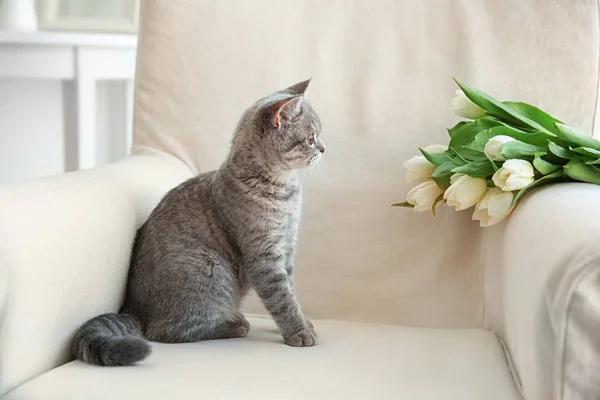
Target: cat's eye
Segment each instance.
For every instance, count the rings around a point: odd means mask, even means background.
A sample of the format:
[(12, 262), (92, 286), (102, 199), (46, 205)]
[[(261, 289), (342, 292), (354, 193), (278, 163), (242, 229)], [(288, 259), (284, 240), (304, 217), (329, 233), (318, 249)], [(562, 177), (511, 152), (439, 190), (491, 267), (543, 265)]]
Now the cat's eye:
[(314, 135), (309, 135), (307, 138), (307, 143), (311, 146), (313, 146), (315, 142), (315, 140)]

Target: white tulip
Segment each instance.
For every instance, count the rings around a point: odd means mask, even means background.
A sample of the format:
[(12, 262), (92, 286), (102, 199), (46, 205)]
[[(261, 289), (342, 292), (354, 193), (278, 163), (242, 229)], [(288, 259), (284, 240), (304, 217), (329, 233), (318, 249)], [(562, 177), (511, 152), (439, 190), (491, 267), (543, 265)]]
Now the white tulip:
[(436, 168), (436, 166), (428, 161), (424, 156), (415, 156), (405, 162), (404, 166), (406, 170), (406, 180), (409, 182), (422, 182), (428, 179), (433, 173)]
[(414, 210), (418, 212), (428, 211), (432, 209), (433, 204), (443, 192), (443, 190), (439, 188), (435, 182), (431, 181), (426, 182), (422, 183), (409, 191), (407, 195), (407, 203), (414, 205)]
[(489, 160), (496, 161), (504, 161), (506, 160), (501, 153), (503, 145), (507, 143), (515, 140), (514, 138), (507, 136), (503, 135), (499, 135), (493, 137), (489, 139), (484, 148), (484, 152), (486, 156)]
[(448, 145), (434, 144), (425, 147), (422, 149), (429, 153), (434, 154), (440, 154), (446, 152), (448, 149)]
[(495, 188), (489, 188), (484, 197), (476, 206), (472, 219), (480, 221), (480, 227), (486, 227), (494, 225), (505, 219), (514, 210), (510, 206), (514, 197), (513, 193), (504, 191), (497, 187)]
[(534, 179), (534, 170), (532, 164), (525, 160), (517, 159), (512, 159), (504, 162), (503, 166), (493, 175), (492, 179), (495, 185), (499, 187), (504, 191), (510, 191), (519, 190), (529, 185)]
[(455, 207), (456, 211), (464, 210), (474, 205), (480, 201), (486, 192), (487, 188), (487, 184), (486, 180), (479, 178), (474, 178), (461, 173), (457, 173), (452, 176), (450, 180), (451, 186), (444, 192), (444, 199), (446, 199), (449, 206)]
[[(404, 166), (406, 170), (406, 180), (409, 182), (422, 182), (428, 179), (433, 173), (436, 168), (436, 166), (428, 161), (423, 155), (413, 157), (405, 162)], [(425, 151), (434, 154), (438, 154), (447, 151), (447, 146), (441, 145), (431, 145), (424, 148)]]
[(485, 115), (485, 111), (478, 106), (474, 103), (466, 96), (462, 90), (456, 90), (456, 96), (452, 100), (452, 104), (454, 113), (459, 116), (470, 119), (476, 119)]

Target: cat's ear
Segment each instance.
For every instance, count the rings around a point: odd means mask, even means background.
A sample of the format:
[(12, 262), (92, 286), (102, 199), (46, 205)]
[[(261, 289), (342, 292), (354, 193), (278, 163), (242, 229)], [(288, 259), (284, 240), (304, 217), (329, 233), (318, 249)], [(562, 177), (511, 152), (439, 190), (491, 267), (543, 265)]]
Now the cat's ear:
[(301, 113), (301, 105), (303, 100), (303, 96), (299, 95), (294, 97), (278, 101), (271, 108), (271, 120), (274, 127), (280, 128), (282, 118), (287, 119), (292, 119), (296, 116)]
[(296, 95), (301, 95), (305, 97), (308, 89), (309, 88), (312, 77), (307, 80), (300, 82), (285, 89), (286, 92)]

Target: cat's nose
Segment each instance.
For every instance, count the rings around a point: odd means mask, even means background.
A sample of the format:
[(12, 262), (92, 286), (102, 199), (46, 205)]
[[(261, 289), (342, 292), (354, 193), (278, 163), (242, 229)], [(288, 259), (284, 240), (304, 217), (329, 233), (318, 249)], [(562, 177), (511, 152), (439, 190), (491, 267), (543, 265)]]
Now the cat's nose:
[(326, 152), (325, 151), (325, 147), (324, 145), (320, 145), (319, 147), (319, 151), (322, 153)]

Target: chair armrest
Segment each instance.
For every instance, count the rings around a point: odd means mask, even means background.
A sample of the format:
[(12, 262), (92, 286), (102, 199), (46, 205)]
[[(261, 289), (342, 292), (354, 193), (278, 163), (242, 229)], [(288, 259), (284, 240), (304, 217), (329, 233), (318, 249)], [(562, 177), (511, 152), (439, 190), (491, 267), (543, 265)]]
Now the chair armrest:
[[(600, 186), (576, 183), (545, 186), (526, 197), (509, 218), (504, 230), (500, 228), (488, 237), (490, 246), (496, 246), (496, 263), (491, 266), (501, 269), (501, 274), (495, 274), (499, 281), (502, 306), (503, 322), (494, 327), (507, 344), (522, 385), (525, 400), (576, 398), (598, 398), (600, 392), (591, 393), (590, 390), (600, 390), (600, 380), (596, 373), (600, 368), (600, 270)], [(493, 285), (488, 277), (485, 285)], [(583, 395), (571, 397), (568, 393)]]
[(191, 176), (191, 171), (180, 161), (171, 156), (158, 154), (131, 156), (120, 162), (98, 169), (71, 173), (18, 185), (0, 188), (0, 283), (4, 283), (0, 289), (0, 396), (17, 385), (69, 360), (71, 356), (69, 350), (70, 340), (76, 328), (87, 319), (104, 312), (117, 310), (120, 306), (126, 282), (131, 247), (136, 231), (166, 191)]

